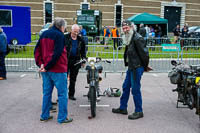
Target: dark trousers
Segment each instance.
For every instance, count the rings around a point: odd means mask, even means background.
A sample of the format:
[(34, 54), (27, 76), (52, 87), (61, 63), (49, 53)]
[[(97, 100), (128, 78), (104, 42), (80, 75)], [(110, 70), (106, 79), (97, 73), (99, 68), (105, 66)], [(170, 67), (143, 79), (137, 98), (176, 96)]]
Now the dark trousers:
[(6, 54), (4, 53), (0, 53), (0, 77), (6, 78), (6, 71), (5, 62), (5, 58)]
[(79, 69), (81, 65), (80, 64), (75, 66), (73, 65), (79, 61), (79, 60), (76, 59), (76, 57), (71, 57), (69, 58), (68, 67), (68, 74), (70, 78), (69, 87), (69, 94), (68, 92), (69, 96), (69, 97), (73, 97), (75, 93), (75, 88), (76, 80), (79, 70)]
[[(118, 46), (118, 38), (113, 38), (113, 45), (114, 49), (118, 48), (119, 44)], [(117, 42), (117, 47), (116, 45)]]

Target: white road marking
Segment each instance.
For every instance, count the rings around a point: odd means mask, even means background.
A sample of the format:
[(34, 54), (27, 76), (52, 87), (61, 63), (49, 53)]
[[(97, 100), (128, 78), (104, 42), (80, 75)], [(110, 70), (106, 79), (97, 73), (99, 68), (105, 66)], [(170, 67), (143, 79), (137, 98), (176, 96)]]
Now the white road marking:
[(157, 77), (159, 76), (156, 74), (152, 74), (152, 76)]
[(9, 64), (5, 66), (9, 67), (18, 67), (20, 65), (14, 64)]
[(26, 75), (27, 74), (23, 74), (19, 76), (22, 78), (26, 76)]
[[(96, 107), (110, 107), (110, 105), (98, 105), (97, 103)], [(90, 105), (79, 105), (79, 107), (90, 107)]]

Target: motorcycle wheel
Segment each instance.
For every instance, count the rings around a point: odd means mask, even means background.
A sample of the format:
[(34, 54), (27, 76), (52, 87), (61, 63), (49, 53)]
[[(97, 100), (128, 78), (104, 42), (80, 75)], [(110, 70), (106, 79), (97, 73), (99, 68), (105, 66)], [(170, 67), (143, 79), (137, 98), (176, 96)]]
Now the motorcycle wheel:
[(96, 88), (95, 87), (91, 87), (90, 90), (90, 95), (89, 93), (90, 100), (91, 114), (92, 117), (95, 117), (96, 115)]
[(200, 88), (198, 88), (197, 91), (197, 115), (199, 115), (199, 121), (200, 119)]

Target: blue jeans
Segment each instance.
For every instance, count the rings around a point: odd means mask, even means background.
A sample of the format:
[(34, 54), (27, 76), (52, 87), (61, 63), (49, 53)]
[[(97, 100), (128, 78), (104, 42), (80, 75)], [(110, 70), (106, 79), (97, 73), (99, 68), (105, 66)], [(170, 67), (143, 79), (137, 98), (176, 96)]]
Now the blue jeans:
[(67, 109), (68, 99), (67, 90), (68, 92), (67, 85), (67, 73), (63, 73), (47, 72), (42, 72), (43, 86), (43, 96), (42, 111), (41, 118), (44, 119), (48, 119), (50, 115), (50, 112), (49, 112), (52, 105), (51, 104), (52, 94), (54, 86), (54, 84), (57, 89), (58, 98), (59, 104), (59, 110), (57, 120), (60, 123), (66, 119), (68, 114)]
[[(130, 92), (130, 88), (132, 88), (131, 93), (132, 93), (135, 106), (135, 112), (143, 112), (142, 105), (142, 97), (140, 87), (141, 89), (141, 83), (140, 83), (142, 75), (143, 75), (144, 69), (145, 68), (141, 67), (136, 69), (136, 74), (134, 74), (132, 70), (127, 70), (126, 75), (122, 88), (123, 88), (123, 92), (121, 97), (120, 100), (120, 109), (127, 109), (128, 106), (127, 105), (129, 98)], [(135, 76), (137, 77), (134, 77)]]

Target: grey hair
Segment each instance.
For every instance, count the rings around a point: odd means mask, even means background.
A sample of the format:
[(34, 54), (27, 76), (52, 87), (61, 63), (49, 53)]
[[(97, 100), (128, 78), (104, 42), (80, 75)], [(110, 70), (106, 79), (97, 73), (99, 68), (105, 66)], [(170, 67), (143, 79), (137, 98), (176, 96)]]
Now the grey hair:
[(58, 17), (56, 18), (55, 19), (53, 25), (58, 28), (61, 29), (61, 27), (62, 27), (66, 28), (67, 24), (67, 20), (66, 22), (63, 18)]
[(137, 31), (137, 27), (132, 21), (132, 25), (133, 31)]
[(73, 24), (71, 28), (73, 30), (76, 28), (80, 29), (79, 25), (75, 24)]

